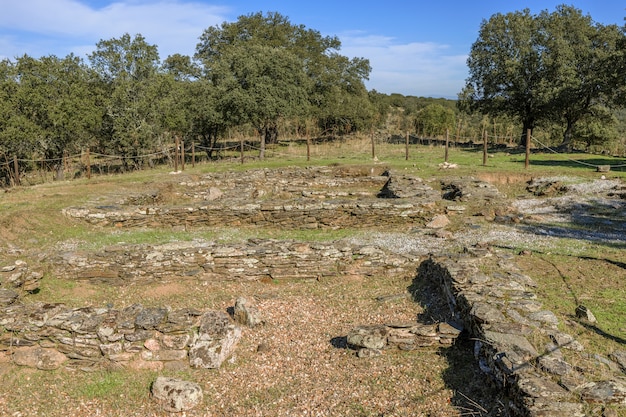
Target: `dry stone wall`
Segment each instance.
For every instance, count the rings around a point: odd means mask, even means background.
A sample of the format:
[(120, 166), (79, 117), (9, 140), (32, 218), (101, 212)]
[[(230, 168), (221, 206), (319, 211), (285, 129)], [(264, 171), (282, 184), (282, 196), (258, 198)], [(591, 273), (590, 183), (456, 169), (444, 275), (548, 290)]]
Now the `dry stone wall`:
[(191, 205), (182, 207), (140, 206), (125, 208), (118, 206), (100, 206), (89, 208), (68, 208), (63, 211), (69, 217), (84, 220), (92, 224), (103, 226), (128, 227), (174, 227), (185, 228), (227, 226), (279, 227), (285, 229), (335, 229), (345, 227), (375, 227), (413, 223), (417, 225), (423, 224), (432, 205), (432, 201), (416, 202), (393, 200), (333, 200), (317, 201), (310, 199), (299, 199), (286, 203), (258, 202), (235, 204), (228, 206), (221, 204)]
[(67, 308), (64, 304), (23, 303), (15, 299), (7, 304), (0, 306), (0, 350), (10, 352), (15, 364), (46, 370), (56, 369), (62, 366), (80, 369), (94, 369), (126, 367), (157, 370), (165, 368), (178, 369), (189, 367), (200, 368), (218, 368), (233, 352), (241, 336), (241, 328), (224, 312), (187, 309), (171, 310), (165, 307), (146, 308), (137, 303), (121, 309), (105, 308)]
[(244, 177), (225, 174), (209, 174), (195, 181), (185, 180), (143, 195), (123, 196), (119, 198), (83, 207), (70, 207), (63, 211), (66, 216), (102, 226), (131, 227), (165, 227), (184, 228), (226, 226), (250, 226), (289, 229), (332, 229), (350, 227), (384, 227), (411, 224), (419, 226), (425, 223), (441, 198), (440, 193), (418, 178), (392, 174), (387, 171), (377, 176), (373, 168), (352, 173), (338, 172), (329, 168), (315, 168), (301, 169), (293, 168), (274, 172), (266, 170), (251, 171)]
[(148, 283), (176, 277), (203, 280), (277, 280), (290, 279), (307, 280), (322, 279), (349, 272), (367, 276), (392, 274), (410, 276), (415, 269), (416, 259), (393, 253), (376, 246), (353, 245), (346, 241), (338, 241), (326, 243), (312, 243), (266, 239), (251, 239), (244, 243), (224, 245), (206, 241), (178, 242), (159, 245), (129, 245), (108, 247), (98, 252), (67, 251), (52, 259), (55, 275), (71, 279), (81, 279), (118, 285), (129, 282)]
[(536, 286), (532, 279), (517, 268), (509, 255), (499, 254), (484, 248), (474, 248), (473, 255), (448, 256), (431, 258), (420, 265), (416, 280), (432, 280), (440, 289), (457, 318), (463, 322), (471, 337), (476, 340), (474, 353), (482, 370), (493, 378), (501, 388), (507, 390), (511, 399), (509, 406), (512, 415), (539, 417), (581, 417), (595, 414), (590, 404), (611, 404), (626, 405), (626, 388), (624, 352), (616, 352), (611, 355), (615, 361), (597, 354), (585, 353), (582, 345), (571, 335), (559, 330), (559, 320), (554, 314), (544, 308), (534, 292)]

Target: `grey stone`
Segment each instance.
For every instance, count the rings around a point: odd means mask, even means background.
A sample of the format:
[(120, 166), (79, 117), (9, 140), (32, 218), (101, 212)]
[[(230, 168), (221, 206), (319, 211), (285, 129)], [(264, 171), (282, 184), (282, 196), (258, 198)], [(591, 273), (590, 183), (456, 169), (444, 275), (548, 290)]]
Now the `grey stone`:
[(540, 417), (585, 417), (589, 416), (584, 409), (583, 404), (561, 401), (556, 401), (539, 399), (535, 399), (529, 407), (529, 411), (530, 415)]
[(447, 323), (443, 322), (445, 323), (439, 323), (438, 326), (438, 332), (441, 334), (447, 336), (445, 337), (450, 337), (455, 338), (459, 336), (463, 329), (464, 328), (460, 325), (454, 325)]
[(7, 306), (12, 304), (18, 299), (19, 295), (18, 293), (10, 289), (0, 289), (0, 306)]
[(531, 398), (549, 399), (551, 401), (563, 400), (569, 398), (569, 393), (555, 382), (538, 374), (532, 373), (528, 373), (522, 374), (518, 377), (518, 386), (522, 393)]
[(396, 175), (395, 173), (387, 171), (388, 180), (384, 185), (378, 195), (379, 198), (406, 198), (425, 197), (432, 200), (438, 197), (435, 191), (428, 185), (423, 182), (420, 178), (411, 176), (401, 175)]
[(359, 326), (352, 329), (347, 336), (347, 342), (350, 347), (356, 348), (379, 349), (384, 348), (387, 343), (388, 330), (386, 326), (382, 325), (366, 325), (364, 326)]
[(540, 357), (538, 361), (540, 368), (552, 374), (561, 376), (569, 374), (573, 369), (571, 365), (560, 358), (549, 355)]
[(200, 319), (200, 324), (199, 331), (191, 345), (189, 351), (189, 361), (191, 366), (195, 368), (219, 368), (223, 362), (234, 352), (237, 344), (241, 337), (241, 328), (234, 323), (226, 313), (210, 311), (204, 314)]
[(575, 309), (576, 317), (587, 321), (590, 323), (595, 323), (598, 321), (597, 320), (593, 313), (587, 307), (580, 305)]
[(612, 360), (619, 364), (623, 371), (625, 371), (626, 369), (626, 351), (620, 350), (618, 350), (613, 352), (609, 355)]
[(479, 303), (475, 303), (470, 312), (471, 316), (480, 323), (492, 323), (505, 322), (507, 321), (503, 313), (493, 305), (485, 302), (481, 302)]
[(234, 318), (237, 323), (251, 327), (254, 327), (265, 323), (258, 309), (252, 300), (244, 297), (238, 297), (235, 303), (234, 308)]
[(580, 352), (584, 351), (584, 347), (576, 340), (571, 335), (559, 332), (550, 333), (550, 337), (553, 342), (560, 348), (564, 348)]
[(439, 229), (444, 228), (450, 224), (450, 221), (446, 215), (441, 214), (433, 217), (430, 222), (428, 222), (425, 226), (428, 228), (435, 229)]
[(559, 322), (557, 317), (550, 311), (545, 310), (531, 313), (528, 317), (530, 320), (537, 321), (547, 324), (556, 326)]
[(215, 187), (210, 187), (206, 195), (205, 199), (211, 201), (217, 200), (221, 198), (223, 196), (223, 192), (219, 189)]
[(581, 396), (584, 401), (591, 403), (616, 404), (626, 405), (626, 386), (623, 381), (611, 380), (606, 380), (608, 381), (591, 382), (584, 385), (581, 389)]
[(515, 348), (517, 350), (528, 357), (528, 359), (537, 357), (538, 353), (534, 346), (524, 337), (520, 335), (509, 334), (493, 332), (486, 330), (484, 334), (485, 339), (496, 346), (509, 347)]
[(151, 391), (154, 399), (162, 406), (165, 411), (172, 412), (181, 412), (190, 410), (198, 406), (203, 401), (203, 393), (201, 387), (196, 383), (172, 378), (162, 377), (158, 377), (152, 385)]
[(146, 308), (141, 311), (136, 317), (135, 322), (136, 326), (145, 329), (154, 329), (166, 318), (167, 314), (167, 310), (164, 308)]

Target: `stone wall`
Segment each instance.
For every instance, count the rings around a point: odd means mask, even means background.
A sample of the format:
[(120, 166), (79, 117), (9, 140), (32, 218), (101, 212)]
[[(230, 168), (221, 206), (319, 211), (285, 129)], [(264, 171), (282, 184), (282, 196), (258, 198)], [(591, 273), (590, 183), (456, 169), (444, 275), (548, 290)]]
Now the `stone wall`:
[(157, 282), (164, 278), (178, 277), (205, 280), (230, 280), (247, 281), (251, 280), (320, 279), (348, 272), (365, 276), (390, 274), (411, 276), (416, 266), (416, 259), (392, 253), (376, 246), (353, 245), (346, 241), (338, 241), (327, 243), (312, 243), (266, 239), (252, 239), (240, 244), (220, 244), (205, 241), (177, 242), (159, 245), (135, 245), (113, 246), (98, 252), (67, 251), (51, 259), (55, 275), (71, 279), (82, 279), (116, 285), (131, 282)]
[(168, 207), (143, 205), (128, 208), (119, 206), (100, 206), (88, 208), (68, 208), (63, 210), (64, 214), (69, 217), (84, 220), (92, 224), (103, 226), (130, 227), (174, 227), (187, 228), (225, 226), (246, 226), (269, 227), (287, 229), (332, 229), (352, 227), (377, 227), (412, 223), (419, 226), (424, 224), (432, 206), (432, 201), (376, 200), (333, 200), (317, 201), (310, 199), (301, 199), (284, 203), (261, 202), (237, 204), (226, 207), (222, 204), (192, 205), (181, 207)]
[(241, 329), (225, 312), (195, 310), (191, 309), (170, 310), (164, 307), (146, 308), (137, 303), (119, 310), (108, 308), (68, 308), (62, 304), (22, 303), (15, 297), (6, 305), (0, 306), (0, 350), (10, 353), (15, 364), (46, 370), (56, 369), (62, 366), (86, 370), (93, 369), (128, 367), (136, 369), (179, 369), (188, 367), (205, 368), (217, 368), (230, 356), (241, 336)]
[(475, 339), (475, 354), (482, 370), (490, 375), (502, 389), (507, 390), (511, 399), (509, 406), (512, 415), (546, 417), (598, 415), (598, 410), (592, 411), (590, 404), (613, 404), (626, 405), (626, 383), (623, 372), (626, 368), (625, 351), (614, 352), (610, 359), (594, 353), (586, 353), (583, 347), (574, 337), (559, 330), (559, 320), (552, 312), (545, 310), (534, 292), (535, 282), (518, 269), (508, 255), (500, 254), (482, 248), (475, 251), (474, 255), (464, 255), (433, 258), (421, 263), (416, 280), (432, 280), (440, 289), (458, 319), (462, 320), (471, 338)]

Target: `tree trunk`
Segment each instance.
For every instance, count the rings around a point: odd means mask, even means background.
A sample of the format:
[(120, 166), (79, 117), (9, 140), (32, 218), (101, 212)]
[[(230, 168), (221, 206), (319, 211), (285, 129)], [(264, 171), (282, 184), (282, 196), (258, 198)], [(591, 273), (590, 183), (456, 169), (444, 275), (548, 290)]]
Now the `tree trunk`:
[(265, 141), (266, 143), (271, 144), (277, 143), (278, 137), (278, 128), (275, 124), (271, 124), (265, 128)]
[(217, 143), (218, 137), (217, 133), (217, 129), (211, 129), (208, 134), (203, 134), (201, 137), (201, 145), (205, 147), (207, 155), (208, 160), (215, 159), (214, 154)]
[(559, 145), (558, 150), (562, 152), (570, 152), (572, 149), (572, 142), (574, 123), (567, 119), (567, 123), (566, 128), (563, 135), (563, 140), (561, 144)]
[(524, 120), (523, 123), (523, 128), (521, 133), (520, 142), (520, 146), (525, 147), (529, 144), (526, 143), (527, 139), (527, 131), (530, 130), (531, 132), (531, 137), (534, 127), (534, 120)]
[(54, 165), (55, 173), (55, 178), (54, 176), (55, 181), (63, 181), (64, 179), (64, 166), (62, 160), (61, 162)]

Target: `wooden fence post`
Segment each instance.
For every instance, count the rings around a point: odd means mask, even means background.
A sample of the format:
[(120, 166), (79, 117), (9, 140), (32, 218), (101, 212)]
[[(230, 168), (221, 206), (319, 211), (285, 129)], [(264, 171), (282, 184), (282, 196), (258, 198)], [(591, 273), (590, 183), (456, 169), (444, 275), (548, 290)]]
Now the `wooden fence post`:
[(529, 167), (530, 146), (531, 144), (531, 130), (527, 129), (526, 139), (526, 143), (525, 162), (525, 169), (528, 169)]
[(375, 150), (375, 146), (374, 133), (372, 130), (371, 135), (371, 139), (372, 155), (372, 159), (376, 159)]
[(484, 130), (483, 133), (483, 166), (486, 166), (487, 164), (487, 148), (488, 150), (487, 142), (488, 134), (486, 130)]
[(444, 162), (447, 163), (448, 163), (449, 150), (449, 129), (446, 129), (445, 144), (445, 153)]
[(91, 177), (91, 173), (90, 154), (90, 148), (87, 148), (86, 152), (87, 166), (87, 178), (90, 179)]
[(409, 159), (409, 133), (407, 130), (406, 134), (405, 147), (405, 160), (408, 161)]
[(184, 171), (185, 167), (185, 154), (184, 141), (181, 141), (181, 170)]
[(307, 161), (310, 161), (310, 134), (307, 129), (306, 137), (307, 153)]
[(244, 140), (242, 136), (240, 143), (240, 152), (241, 164), (244, 164)]
[(177, 135), (175, 138), (175, 146), (174, 165), (174, 172), (178, 172), (178, 168), (179, 148), (179, 139)]
[(195, 143), (192, 139), (191, 145), (192, 149), (192, 167), (195, 168)]
[(14, 165), (14, 171), (15, 181), (15, 185), (18, 186), (20, 185), (20, 179), (19, 168), (18, 159), (16, 155), (15, 154), (13, 159)]

